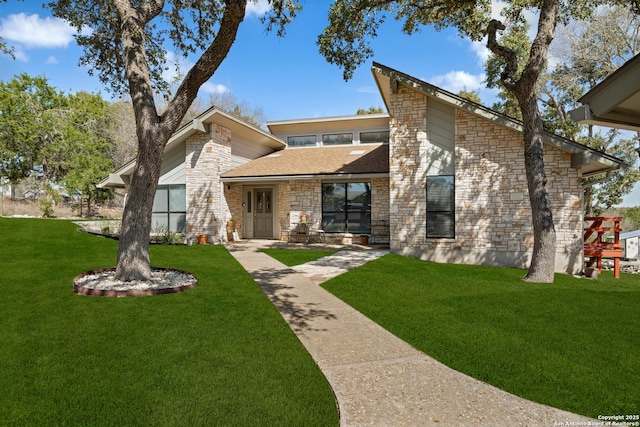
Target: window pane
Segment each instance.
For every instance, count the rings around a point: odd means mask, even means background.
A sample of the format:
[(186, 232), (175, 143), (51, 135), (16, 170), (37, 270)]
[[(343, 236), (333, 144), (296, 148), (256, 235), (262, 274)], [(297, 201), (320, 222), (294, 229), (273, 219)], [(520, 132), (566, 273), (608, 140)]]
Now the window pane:
[(169, 230), (172, 232), (182, 233), (185, 231), (186, 219), (186, 214), (182, 213), (176, 214), (169, 214)]
[(364, 144), (369, 143), (384, 143), (389, 144), (389, 135), (390, 135), (389, 131), (382, 131), (378, 132), (360, 132), (360, 143)]
[(334, 233), (347, 231), (345, 230), (346, 214), (343, 212), (337, 212), (333, 213), (327, 213), (323, 214), (322, 227), (323, 230), (328, 233), (332, 232)]
[(328, 184), (323, 184), (323, 211), (329, 212), (333, 212), (342, 211), (345, 209), (345, 204), (346, 184), (340, 183), (332, 183)]
[(174, 185), (169, 188), (169, 210), (172, 212), (186, 212), (186, 185)]
[(269, 191), (270, 192), (265, 192), (265, 197), (264, 195), (265, 203), (265, 213), (272, 213), (272, 208), (271, 197), (272, 193)]
[(370, 233), (371, 216), (369, 212), (348, 212), (348, 231), (352, 233), (358, 234), (363, 233)]
[(153, 232), (158, 232), (165, 231), (167, 230), (169, 225), (168, 222), (168, 216), (166, 213), (158, 214), (154, 213), (153, 215), (152, 213), (152, 223), (151, 227)]
[(455, 238), (455, 189), (453, 176), (429, 176), (427, 180), (427, 238)]
[(154, 199), (153, 206), (153, 212), (168, 212), (168, 187), (159, 187), (156, 192)]
[(262, 192), (257, 192), (256, 195), (256, 209), (257, 213), (264, 213), (263, 208), (264, 210), (264, 204), (263, 199), (264, 193)]
[(316, 135), (308, 135), (306, 136), (293, 136), (287, 138), (287, 142), (288, 146), (293, 147), (312, 146), (316, 146)]
[(455, 233), (453, 212), (444, 213), (436, 212), (434, 213), (427, 213), (427, 237), (434, 238), (455, 238)]
[(366, 211), (371, 209), (370, 204), (370, 185), (367, 183), (349, 183), (347, 190), (347, 196), (348, 210), (351, 211), (355, 210), (362, 211)]
[(436, 176), (434, 177), (427, 177), (427, 211), (453, 211), (455, 206), (454, 197), (454, 176)]
[(353, 140), (353, 133), (343, 133), (341, 134), (329, 134), (323, 135), (323, 145), (343, 145), (352, 144)]

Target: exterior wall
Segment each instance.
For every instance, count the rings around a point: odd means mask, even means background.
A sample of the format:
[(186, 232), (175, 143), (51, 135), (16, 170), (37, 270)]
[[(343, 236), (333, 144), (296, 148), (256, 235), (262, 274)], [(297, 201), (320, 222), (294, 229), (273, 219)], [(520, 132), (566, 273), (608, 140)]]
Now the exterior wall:
[(283, 182), (277, 185), (277, 206), (276, 204), (278, 218), (276, 226), (277, 228), (277, 234), (278, 238), (282, 238), (282, 232), (283, 226), (290, 228), (293, 222), (291, 216), (291, 191), (289, 182)]
[(297, 180), (289, 182), (289, 195), (290, 207), (287, 211), (290, 215), (290, 219), (292, 223), (298, 222), (302, 212), (306, 213), (308, 222), (310, 228), (319, 228), (322, 217), (322, 187), (320, 179), (312, 179), (310, 180)]
[(186, 180), (185, 173), (185, 143), (181, 143), (164, 153), (161, 169), (161, 176), (159, 180), (159, 185), (181, 184), (185, 184)]
[(186, 143), (186, 160), (185, 164), (187, 205), (186, 228), (187, 242), (193, 242), (197, 234), (209, 234), (208, 242), (216, 242), (225, 237), (226, 231), (224, 227), (227, 221), (231, 216), (220, 181), (220, 174), (228, 169), (231, 162), (231, 134), (230, 130), (216, 124), (211, 124), (209, 133), (197, 134), (189, 138)]
[[(322, 219), (322, 180), (318, 179), (311, 180), (297, 180), (279, 184), (278, 189), (278, 228), (283, 223), (290, 227), (299, 221), (302, 212), (306, 213), (310, 228), (320, 228)], [(372, 187), (371, 204), (372, 214), (372, 221), (389, 221), (389, 180), (385, 178), (371, 179)], [(353, 244), (351, 233), (328, 233), (324, 236), (328, 242), (347, 244)]]
[[(456, 237), (452, 239), (426, 239), (426, 169), (430, 160), (421, 154), (427, 137), (427, 111), (429, 103), (426, 96), (401, 86), (391, 103), (390, 192), (391, 251), (437, 262), (480, 264), (527, 268), (529, 264), (533, 247), (533, 236), (524, 162), (521, 134), (463, 110), (455, 110), (455, 161)], [(579, 170), (570, 167), (571, 161), (570, 155), (546, 145), (545, 158), (549, 192), (557, 236), (556, 271), (574, 273), (582, 272), (582, 219), (581, 178)]]

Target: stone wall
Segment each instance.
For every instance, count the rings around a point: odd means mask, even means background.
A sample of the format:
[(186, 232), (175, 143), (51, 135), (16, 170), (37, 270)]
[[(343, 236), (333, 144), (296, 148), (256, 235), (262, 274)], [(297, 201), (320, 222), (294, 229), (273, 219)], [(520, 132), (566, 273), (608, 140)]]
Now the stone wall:
[[(299, 221), (299, 217), (302, 212), (306, 212), (310, 228), (320, 228), (322, 220), (322, 182), (319, 178), (310, 180), (297, 180), (284, 184), (279, 185), (279, 200), (278, 210), (280, 220), (284, 219), (287, 224), (292, 225)], [(372, 221), (389, 220), (389, 180), (385, 178), (376, 178), (371, 180), (372, 193), (371, 197)], [(350, 244), (354, 243), (351, 233), (326, 233), (325, 237), (328, 242), (342, 244)]]
[(220, 174), (228, 169), (231, 164), (231, 133), (229, 129), (215, 124), (211, 124), (209, 133), (197, 133), (186, 141), (186, 195), (187, 199), (186, 232), (187, 243), (193, 242), (197, 234), (209, 234), (208, 242), (218, 242), (220, 238), (224, 236), (226, 220), (230, 218), (229, 208), (226, 200), (222, 193), (222, 186), (220, 182)]
[[(434, 261), (505, 266), (526, 268), (529, 264), (533, 247), (533, 236), (524, 162), (521, 133), (460, 109), (455, 112), (455, 161), (456, 237), (452, 239), (426, 239), (426, 168), (429, 159), (421, 154), (421, 148), (427, 136), (427, 111), (429, 102), (426, 96), (402, 86), (393, 98), (390, 107), (391, 120), (390, 181), (391, 249), (396, 252)], [(571, 167), (571, 156), (547, 145), (545, 149), (545, 163), (548, 181), (548, 188), (557, 235), (556, 271), (579, 273), (582, 269), (582, 204), (580, 171)]]

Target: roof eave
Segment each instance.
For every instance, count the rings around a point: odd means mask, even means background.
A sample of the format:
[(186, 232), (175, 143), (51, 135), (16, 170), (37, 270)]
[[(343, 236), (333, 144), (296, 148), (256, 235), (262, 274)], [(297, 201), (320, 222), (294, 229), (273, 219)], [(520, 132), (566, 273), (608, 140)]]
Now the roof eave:
[(614, 115), (610, 114), (605, 117), (598, 117), (593, 112), (590, 104), (586, 104), (570, 111), (569, 114), (575, 122), (583, 124), (622, 129), (631, 131), (640, 132), (640, 122), (637, 117), (632, 117), (620, 115)]
[(249, 183), (254, 182), (258, 183), (271, 182), (278, 182), (296, 180), (310, 180), (314, 179), (331, 180), (337, 179), (344, 180), (362, 179), (385, 178), (389, 178), (389, 173), (377, 173), (347, 174), (317, 174), (295, 175), (283, 175), (261, 176), (229, 177), (220, 176), (221, 181), (225, 183)]
[[(464, 110), (519, 132), (523, 132), (523, 124), (518, 120), (500, 113), (437, 87), (375, 62), (371, 66), (375, 80), (386, 105), (388, 105), (388, 98), (400, 84), (418, 91), (430, 97), (442, 100), (457, 108)], [(622, 168), (627, 165), (621, 160), (568, 139), (548, 132), (544, 132), (543, 141), (548, 144), (572, 155), (572, 165), (576, 165), (586, 159), (600, 163), (602, 167), (588, 163), (581, 166), (591, 166), (590, 170), (582, 176), (589, 176)], [(387, 88), (379, 79), (379, 75), (383, 75), (389, 78)], [(581, 158), (576, 161), (576, 157)]]

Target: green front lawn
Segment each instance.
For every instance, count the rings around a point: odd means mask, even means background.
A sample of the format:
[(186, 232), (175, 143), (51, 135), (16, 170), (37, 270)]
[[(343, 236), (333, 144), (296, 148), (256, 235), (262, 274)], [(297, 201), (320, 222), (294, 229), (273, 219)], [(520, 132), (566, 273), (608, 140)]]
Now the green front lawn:
[(597, 281), (558, 274), (554, 284), (532, 284), (520, 280), (526, 271), (514, 269), (438, 264), (392, 255), (388, 255), (322, 284), (330, 291), (402, 339), (454, 369), (528, 399), (592, 417), (600, 415), (640, 415), (640, 276), (624, 274), (617, 281), (606, 271)]
[(72, 279), (81, 272), (115, 265), (117, 241), (76, 232), (77, 226), (66, 221), (0, 218), (0, 417), (1, 425), (186, 425), (338, 425), (338, 416), (334, 396), (324, 376), (263, 292), (222, 246), (152, 246), (151, 255), (153, 265), (189, 270), (200, 280), (197, 287), (183, 293), (150, 297), (111, 298), (79, 296), (72, 292)]

